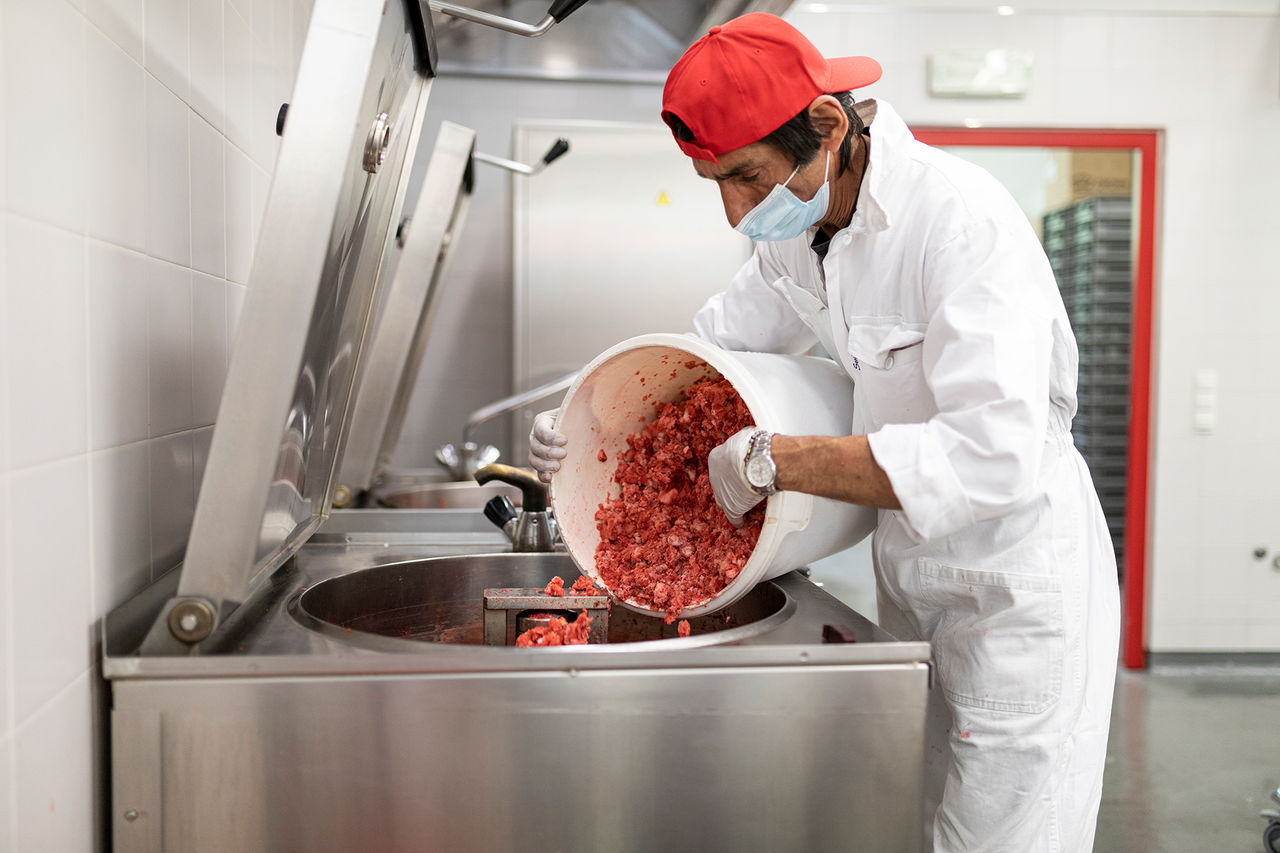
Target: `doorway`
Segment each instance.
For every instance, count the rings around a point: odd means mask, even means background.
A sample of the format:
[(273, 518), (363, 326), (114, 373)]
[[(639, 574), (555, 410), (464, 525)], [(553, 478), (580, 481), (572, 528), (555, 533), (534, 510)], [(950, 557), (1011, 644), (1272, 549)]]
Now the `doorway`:
[(1053, 267), (1080, 350), (1078, 410), (1072, 430), (1075, 442), (1087, 460), (1115, 542), (1123, 589), (1122, 661), (1127, 668), (1145, 667), (1152, 367), (1152, 322), (1159, 131), (915, 127), (915, 138), (984, 167), (1011, 191), (1038, 234)]

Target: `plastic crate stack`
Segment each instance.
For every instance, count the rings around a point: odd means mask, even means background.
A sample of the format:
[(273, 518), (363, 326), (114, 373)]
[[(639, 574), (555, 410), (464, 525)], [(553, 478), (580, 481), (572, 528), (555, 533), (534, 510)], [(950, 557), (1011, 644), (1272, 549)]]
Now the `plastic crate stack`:
[(1133, 276), (1131, 243), (1132, 211), (1130, 197), (1089, 197), (1066, 208), (1046, 214), (1043, 221), (1044, 245), (1059, 285), (1079, 349), (1078, 410), (1072, 429), (1074, 441), (1087, 461), (1108, 522), (1119, 563), (1122, 567), (1128, 445), (1132, 286)]

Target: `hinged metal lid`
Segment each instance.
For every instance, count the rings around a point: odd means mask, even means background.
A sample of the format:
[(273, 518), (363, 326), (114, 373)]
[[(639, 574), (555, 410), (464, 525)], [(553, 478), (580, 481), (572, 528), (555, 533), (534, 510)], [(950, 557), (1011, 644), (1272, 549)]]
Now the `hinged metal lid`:
[(143, 646), (143, 653), (188, 653), (245, 599), (256, 582), (291, 557), (327, 515), (378, 292), (379, 273), (400, 213), (435, 66), (430, 14), (421, 0), (315, 0), (254, 259), (249, 285), (176, 596), (168, 602)]
[(405, 221), (402, 253), (381, 305), (352, 420), (350, 440), (343, 456), (335, 502), (341, 505), (372, 486), (379, 471), (388, 464), (396, 445), (425, 351), (441, 281), (447, 276), (449, 250), (464, 225), (474, 183), (474, 161), (475, 131), (447, 121), (442, 123), (412, 217)]

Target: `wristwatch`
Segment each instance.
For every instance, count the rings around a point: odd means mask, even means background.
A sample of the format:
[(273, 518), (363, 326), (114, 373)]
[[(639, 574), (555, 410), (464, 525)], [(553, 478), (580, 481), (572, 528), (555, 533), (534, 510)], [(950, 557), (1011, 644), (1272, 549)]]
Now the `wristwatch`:
[(744, 464), (743, 472), (746, 480), (753, 491), (764, 497), (768, 497), (778, 492), (775, 484), (777, 469), (771, 454), (771, 441), (774, 434), (764, 429), (758, 429), (751, 435)]

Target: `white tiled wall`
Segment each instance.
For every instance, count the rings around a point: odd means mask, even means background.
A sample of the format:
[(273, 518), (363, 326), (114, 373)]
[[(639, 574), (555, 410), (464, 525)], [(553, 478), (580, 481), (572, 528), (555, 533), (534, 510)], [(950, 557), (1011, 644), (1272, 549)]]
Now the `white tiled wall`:
[(181, 559), (251, 264), (252, 250), (276, 154), (275, 115), (290, 93), (312, 0), (0, 0), (0, 402), (0, 851), (89, 851), (105, 845), (105, 768), (100, 766), (102, 727), (96, 624), (103, 614)]

